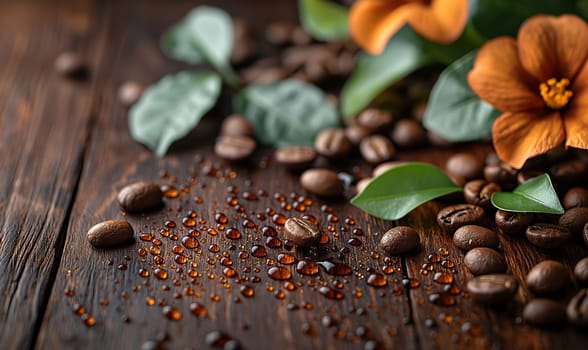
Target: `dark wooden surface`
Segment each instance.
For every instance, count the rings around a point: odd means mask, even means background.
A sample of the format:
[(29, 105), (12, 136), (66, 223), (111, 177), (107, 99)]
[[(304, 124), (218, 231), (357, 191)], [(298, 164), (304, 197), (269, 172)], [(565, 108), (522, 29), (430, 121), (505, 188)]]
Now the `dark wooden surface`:
[[(455, 266), (456, 286), (462, 289), (471, 275), (462, 264), (464, 254), (452, 245), (450, 236), (441, 232), (433, 220), (441, 204), (433, 202), (420, 207), (398, 223), (413, 225), (420, 231), (424, 247), (416, 254), (389, 262), (395, 271), (387, 276), (388, 286), (379, 289), (367, 285), (366, 278), (372, 270), (382, 271), (385, 256), (372, 254), (382, 233), (397, 223), (375, 220), (343, 201), (327, 202), (309, 195), (313, 202), (306, 212), (317, 217), (325, 230), (329, 222), (320, 205), (328, 204), (340, 218), (327, 244), (312, 252), (295, 252), (297, 259), (307, 256), (347, 263), (354, 269), (351, 276), (330, 276), (323, 269), (316, 277), (302, 276), (292, 269), (292, 282), (299, 286), (288, 292), (283, 283), (267, 277), (268, 259), (274, 259), (286, 249), (268, 249), (268, 258), (238, 258), (239, 251), (248, 251), (253, 244), (265, 245), (259, 230), (242, 228), (242, 218), (227, 202), (229, 184), (239, 189), (238, 200), (258, 227), (275, 224), (255, 217), (269, 208), (290, 216), (273, 197), (275, 192), (305, 194), (294, 175), (286, 172), (271, 161), (271, 150), (260, 151), (250, 164), (231, 167), (211, 154), (211, 143), (220, 119), (231, 111), (228, 98), (197, 129), (201, 143), (159, 159), (130, 139), (125, 109), (116, 100), (116, 88), (127, 79), (149, 84), (182, 66), (163, 57), (157, 45), (160, 34), (199, 1), (36, 1), (0, 1), (0, 272), (0, 349), (137, 349), (163, 331), (170, 337), (164, 344), (169, 349), (206, 348), (204, 337), (210, 330), (223, 330), (248, 349), (364, 348), (368, 339), (376, 340), (383, 348), (414, 349), (451, 348), (508, 349), (581, 349), (588, 339), (584, 333), (571, 328), (543, 331), (519, 323), (521, 306), (531, 297), (523, 285), (514, 303), (498, 311), (476, 306), (464, 293), (456, 296), (456, 306), (446, 307), (429, 303), (429, 295), (443, 288), (419, 272), (428, 255), (446, 247)], [(137, 180), (151, 180), (187, 189), (178, 199), (166, 199), (166, 209), (146, 216), (126, 216), (138, 233), (152, 232), (163, 242), (161, 251), (170, 277), (164, 282), (153, 277), (153, 254), (142, 259), (137, 249), (148, 249), (151, 243), (140, 241), (118, 249), (105, 251), (93, 249), (86, 240), (86, 230), (98, 221), (123, 217), (114, 199), (120, 187)], [(184, 252), (197, 266), (198, 277), (182, 279), (191, 267), (175, 263), (172, 247), (181, 243), (159, 235), (165, 219), (173, 219), (179, 226), (171, 231), (181, 238), (188, 232), (180, 222), (190, 209), (207, 222), (197, 226), (215, 227), (214, 214), (222, 211), (230, 217), (226, 227), (238, 227), (244, 236), (233, 242), (219, 232), (217, 236), (201, 233), (199, 249)], [(535, 263), (546, 258), (559, 258), (571, 266), (588, 253), (586, 247), (571, 246), (557, 252), (538, 251), (524, 240), (500, 238), (511, 271), (520, 281)], [(296, 20), (295, 1), (244, 1), (207, 1), (251, 22), (260, 30), (271, 19)], [(92, 78), (85, 82), (68, 81), (56, 75), (52, 67), (55, 57), (64, 50), (83, 51), (91, 62)], [(426, 150), (400, 153), (399, 159), (424, 160), (440, 165), (456, 150)], [(224, 283), (220, 256), (227, 252), (242, 280), (227, 278)], [(329, 300), (318, 292), (320, 286), (341, 287), (344, 300)], [(97, 320), (90, 328), (72, 311), (76, 302)], [(161, 313), (163, 303), (181, 310), (183, 318), (178, 321), (169, 320)], [(191, 314), (188, 306), (195, 301), (204, 305), (209, 315), (204, 319)], [(269, 195), (253, 202), (241, 198), (242, 192), (264, 190)], [(363, 229), (360, 247), (347, 245), (353, 227)], [(405, 291), (401, 282), (406, 276), (419, 280), (421, 286)], [(251, 285), (256, 293), (249, 299), (239, 292), (240, 285)], [(468, 150), (483, 155), (488, 151), (488, 145), (467, 146)], [(337, 320), (337, 326), (327, 327), (321, 321), (327, 314)], [(204, 174), (211, 163), (218, 171), (214, 177)], [(152, 272), (148, 278), (139, 277), (141, 267)], [(346, 216), (356, 219), (354, 227), (343, 222)], [(207, 247), (216, 243), (221, 250), (214, 254)], [(275, 290), (283, 290), (285, 299), (275, 298)], [(345, 246), (350, 250), (339, 259), (338, 251)], [(183, 267), (184, 274), (177, 273), (172, 265)], [(154, 306), (146, 305), (147, 298), (155, 298)], [(445, 270), (438, 263), (434, 271)]]

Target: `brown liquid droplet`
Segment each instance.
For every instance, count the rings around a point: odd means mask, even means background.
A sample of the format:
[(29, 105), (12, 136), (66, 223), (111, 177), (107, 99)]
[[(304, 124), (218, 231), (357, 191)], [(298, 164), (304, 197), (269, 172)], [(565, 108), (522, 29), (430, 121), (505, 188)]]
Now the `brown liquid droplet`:
[(196, 226), (197, 225), (197, 221), (193, 218), (189, 217), (184, 217), (182, 220), (182, 224), (186, 227), (187, 227), (191, 228)]
[(413, 278), (406, 278), (402, 280), (402, 282), (403, 286), (408, 289), (418, 288), (420, 286), (420, 282), (417, 279)]
[(220, 247), (216, 244), (211, 244), (210, 246), (209, 244), (208, 250), (211, 252), (216, 253), (220, 251)]
[(166, 270), (158, 268), (154, 270), (154, 273), (157, 278), (161, 280), (165, 280), (168, 278), (168, 274)]
[(453, 261), (446, 259), (445, 259), (441, 261), (441, 265), (442, 267), (450, 269), (455, 267), (455, 265)]
[(185, 248), (192, 249), (198, 248), (200, 244), (198, 240), (194, 237), (190, 236), (185, 236), (187, 237), (183, 237), (181, 241)]
[(293, 283), (289, 281), (285, 282), (284, 283), (284, 288), (289, 291), (293, 291), (296, 290), (296, 285)]
[(284, 267), (279, 267), (273, 266), (275, 267), (271, 267), (268, 271), (268, 276), (273, 279), (276, 280), (288, 280), (291, 278), (291, 274), (290, 270)]
[(324, 232), (321, 232), (321, 236), (319, 242), (320, 245), (324, 245), (328, 243), (330, 239), (329, 240), (329, 236)]
[(444, 291), (452, 295), (459, 295), (461, 292), (461, 290), (457, 285), (453, 284), (451, 285), (445, 285)]
[(223, 269), (223, 273), (226, 277), (231, 278), (233, 278), (237, 276), (237, 274), (236, 270), (230, 267), (226, 267)]
[(454, 296), (450, 294), (446, 293), (434, 293), (429, 295), (428, 300), (432, 303), (439, 306), (452, 306), (456, 304), (456, 301)]
[(215, 220), (217, 224), (226, 224), (228, 221), (228, 217), (223, 213), (219, 213), (215, 214)]
[(276, 237), (267, 237), (266, 240), (266, 245), (271, 248), (277, 248), (281, 247), (282, 243), (280, 239)]
[(180, 311), (174, 307), (169, 305), (164, 307), (163, 307), (162, 311), (166, 318), (170, 319), (168, 320), (178, 321), (182, 319), (182, 315), (181, 311)]
[(273, 294), (275, 298), (281, 300), (285, 299), (286, 295), (285, 294), (282, 290), (276, 290)]
[(394, 273), (394, 271), (395, 271), (393, 266), (391, 266), (387, 265), (382, 268), (382, 270), (383, 272), (388, 275)]
[(289, 265), (295, 263), (296, 259), (297, 258), (293, 255), (286, 253), (280, 253), (277, 258), (279, 263), (286, 265)]
[(255, 228), (256, 226), (255, 222), (249, 219), (244, 219), (242, 223), (242, 226), (246, 228)]
[(146, 278), (149, 277), (150, 273), (149, 270), (142, 268), (139, 271), (139, 275), (142, 277)]
[(437, 254), (435, 253), (433, 253), (428, 255), (427, 260), (432, 263), (437, 263), (441, 261), (441, 257)]
[(93, 315), (89, 314), (83, 314), (81, 317), (84, 323), (87, 327), (92, 327), (95, 325), (96, 321)]
[(319, 293), (329, 299), (336, 300), (340, 300), (344, 299), (344, 294), (340, 291), (331, 288), (329, 287), (323, 286), (319, 288)]
[(268, 226), (264, 226), (261, 228), (261, 232), (263, 236), (268, 237), (276, 237), (278, 234), (275, 228)]
[(250, 286), (246, 285), (242, 285), (241, 287), (240, 285), (240, 293), (244, 296), (249, 298), (254, 296), (254, 288)]
[(330, 261), (322, 261), (317, 263), (321, 266), (322, 266), (329, 275), (341, 276), (348, 275), (352, 274), (352, 270), (350, 266), (346, 264), (342, 263), (334, 263)]
[(229, 228), (225, 233), (225, 237), (232, 240), (236, 240), (241, 238), (241, 232), (235, 228)]
[(70, 288), (66, 288), (64, 292), (64, 294), (68, 297), (73, 297), (75, 295), (74, 290)]
[(453, 283), (453, 275), (445, 271), (443, 271), (435, 273), (433, 279), (436, 283), (443, 284), (449, 284)]
[(362, 242), (360, 239), (353, 237), (355, 238), (351, 238), (347, 241), (347, 245), (348, 244), (352, 246), (359, 246), (363, 243)]
[(298, 262), (296, 269), (297, 272), (304, 275), (314, 275), (318, 274), (319, 270), (319, 268), (318, 264), (314, 261), (305, 259)]
[(368, 276), (367, 281), (368, 285), (372, 286), (373, 287), (383, 287), (387, 285), (388, 283), (386, 276), (382, 274), (377, 273), (373, 273)]
[(251, 255), (258, 258), (262, 258), (267, 256), (267, 251), (265, 247), (260, 245), (253, 245), (251, 249)]
[[(176, 225), (175, 221), (171, 220), (167, 220), (164, 222), (164, 226), (168, 228), (176, 228), (177, 224)], [(169, 236), (169, 232), (168, 230), (168, 234)]]
[(192, 314), (193, 314), (198, 317), (204, 318), (207, 317), (208, 313), (206, 308), (201, 304), (197, 302), (193, 302), (195, 303), (191, 303), (189, 307)]
[(246, 200), (251, 201), (258, 201), (259, 199), (259, 198), (255, 193), (251, 193), (251, 192), (246, 191), (242, 193), (242, 197)]
[(155, 303), (155, 299), (152, 297), (147, 297), (146, 300), (146, 304), (150, 306), (154, 305)]
[(179, 192), (175, 186), (171, 185), (164, 185), (160, 188), (164, 196), (167, 198), (173, 199), (178, 197), (179, 196)]
[(179, 254), (174, 257), (174, 261), (179, 264), (186, 264), (188, 260), (186, 256)]
[(139, 239), (142, 241), (150, 241), (154, 238), (154, 234), (152, 233), (143, 233), (139, 235)]
[(442, 256), (444, 256), (444, 257), (449, 255), (449, 252), (447, 248), (443, 247), (438, 249), (438, 253)]
[(283, 226), (285, 223), (287, 219), (284, 215), (280, 214), (276, 214), (272, 216), (272, 222), (277, 225)]
[(74, 303), (73, 306), (73, 311), (76, 315), (80, 316), (86, 313), (86, 309), (83, 305), (76, 303)]
[(346, 217), (344, 221), (345, 223), (346, 224), (352, 226), (356, 224), (356, 222), (353, 218), (349, 217), (347, 217), (347, 219)]

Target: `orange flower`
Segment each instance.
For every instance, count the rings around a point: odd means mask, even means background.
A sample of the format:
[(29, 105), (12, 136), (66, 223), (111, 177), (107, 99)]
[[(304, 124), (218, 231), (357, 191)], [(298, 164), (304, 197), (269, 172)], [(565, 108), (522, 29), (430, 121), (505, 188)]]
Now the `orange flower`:
[(565, 146), (588, 149), (588, 26), (585, 21), (575, 15), (565, 15), (558, 17), (539, 15), (531, 18), (520, 28), (517, 39), (505, 37), (497, 38), (486, 43), (480, 50), (476, 58), (474, 66), (468, 76), (469, 85), (478, 96), (504, 113), (494, 123), (492, 132), (494, 147), (500, 159), (516, 168), (521, 168), (527, 159), (546, 152), (565, 142)]
[(372, 54), (378, 54), (383, 51), (391, 37), (407, 23), (418, 33), (429, 40), (444, 44), (452, 43), (461, 35), (467, 22), (468, 6), (468, 0), (358, 0), (351, 9), (349, 23), (351, 34), (356, 42), (366, 51)]

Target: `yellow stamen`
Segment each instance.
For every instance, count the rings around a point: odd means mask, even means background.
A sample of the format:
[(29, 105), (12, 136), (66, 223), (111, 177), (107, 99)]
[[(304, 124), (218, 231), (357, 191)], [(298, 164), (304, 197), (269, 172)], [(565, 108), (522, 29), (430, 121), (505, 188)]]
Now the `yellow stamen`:
[(539, 87), (541, 95), (544, 101), (547, 106), (553, 109), (560, 109), (566, 106), (573, 95), (572, 91), (565, 88), (571, 83), (568, 79), (562, 79), (558, 81), (556, 78), (549, 78), (545, 83), (541, 83)]

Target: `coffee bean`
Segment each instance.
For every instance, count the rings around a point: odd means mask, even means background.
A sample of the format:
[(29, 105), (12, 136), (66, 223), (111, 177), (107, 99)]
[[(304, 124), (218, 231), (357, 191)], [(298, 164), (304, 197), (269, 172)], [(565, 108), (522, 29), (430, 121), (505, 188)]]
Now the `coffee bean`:
[(527, 181), (535, 177), (543, 175), (544, 173), (543, 171), (529, 170), (522, 170), (518, 172), (517, 177), (517, 184), (522, 184)]
[(312, 43), (312, 38), (302, 27), (298, 26), (296, 26), (293, 31), (291, 35), (291, 42), (295, 45), (301, 46), (306, 45)]
[(107, 220), (109, 221), (104, 221), (93, 226), (87, 233), (87, 239), (94, 247), (101, 248), (108, 248), (116, 246), (129, 241), (133, 238), (134, 231), (131, 225), (126, 220)]
[(506, 260), (502, 254), (493, 249), (482, 247), (475, 248), (467, 252), (464, 258), (464, 263), (474, 275), (482, 275), (506, 272), (507, 268)]
[(256, 51), (255, 42), (251, 34), (251, 31), (248, 25), (244, 20), (238, 19), (233, 19), (233, 34), (234, 38), (233, 43), (233, 48), (231, 52), (231, 63), (235, 65), (241, 64), (248, 60), (254, 56)]
[(124, 106), (128, 107), (134, 104), (139, 100), (142, 95), (145, 88), (143, 85), (133, 81), (124, 82), (119, 88), (117, 94), (119, 102)]
[(567, 228), (558, 225), (539, 223), (527, 227), (526, 232), (527, 239), (534, 245), (539, 247), (548, 249), (559, 248), (568, 242), (572, 236), (570, 232)]
[(453, 232), (458, 228), (465, 225), (481, 223), (485, 217), (485, 212), (481, 207), (470, 204), (459, 204), (448, 206), (440, 210), (437, 216), (437, 223), (448, 232)]
[(64, 52), (58, 56), (55, 62), (54, 67), (57, 72), (61, 75), (71, 78), (83, 78), (87, 75), (88, 71), (88, 65), (85, 59), (80, 55), (76, 53), (72, 52)]
[(360, 113), (357, 118), (357, 122), (358, 124), (367, 128), (373, 132), (382, 132), (387, 130), (391, 125), (393, 121), (392, 113), (382, 110), (373, 108), (369, 108)]
[(380, 241), (380, 247), (387, 255), (401, 255), (415, 250), (420, 244), (420, 238), (418, 232), (414, 228), (406, 226), (397, 226), (387, 231), (382, 237)]
[(566, 311), (564, 305), (558, 302), (548, 299), (537, 298), (532, 300), (524, 307), (522, 315), (524, 320), (531, 325), (542, 327), (559, 327), (565, 322), (566, 316)]
[(271, 83), (286, 79), (290, 75), (291, 71), (279, 66), (275, 66), (261, 67), (255, 65), (248, 68), (241, 70), (241, 77), (243, 81), (250, 84), (253, 83)]
[(467, 282), (467, 290), (473, 300), (478, 303), (491, 305), (504, 304), (512, 300), (518, 289), (518, 283), (514, 277), (506, 274), (490, 274), (486, 275), (478, 276)]
[(357, 182), (356, 187), (356, 191), (357, 193), (361, 193), (367, 186), (370, 183), (373, 178), (364, 178)]
[(427, 139), (427, 135), (426, 131), (418, 121), (411, 119), (400, 119), (395, 125), (391, 134), (391, 138), (394, 143), (399, 147), (404, 148), (413, 148), (421, 146), (426, 143)]
[(578, 236), (582, 235), (583, 228), (588, 222), (588, 208), (582, 207), (575, 207), (567, 210), (559, 219), (559, 225), (565, 227), (570, 231), (572, 235)]
[(248, 120), (243, 116), (239, 114), (233, 114), (226, 117), (223, 122), (221, 126), (220, 135), (225, 136), (243, 136), (254, 137), (254, 132), (253, 128)]
[(300, 247), (309, 247), (315, 245), (319, 241), (321, 237), (321, 233), (317, 225), (307, 220), (300, 218), (290, 218), (286, 220), (284, 227), (284, 237), (292, 242), (296, 245)]
[(498, 236), (494, 231), (484, 227), (475, 225), (467, 225), (461, 227), (456, 230), (453, 237), (453, 241), (456, 246), (461, 249), (468, 250), (479, 247), (498, 248), (499, 243)]
[(484, 177), (487, 181), (496, 183), (500, 185), (503, 189), (509, 190), (513, 188), (517, 185), (517, 177), (518, 171), (506, 164), (501, 163), (499, 164), (488, 165), (484, 167), (483, 172)]
[(353, 144), (346, 138), (344, 129), (340, 128), (329, 128), (320, 132), (315, 139), (315, 148), (319, 154), (331, 158), (340, 158), (348, 154), (353, 146)]
[(362, 140), (359, 146), (362, 157), (367, 161), (371, 163), (380, 163), (388, 160), (395, 156), (396, 151), (394, 146), (391, 141), (387, 138), (383, 136), (379, 135), (373, 135), (367, 137)]
[(455, 144), (450, 141), (446, 139), (442, 136), (432, 131), (428, 131), (427, 134), (427, 138), (429, 143), (434, 146), (442, 148), (448, 148), (453, 146)]
[(301, 175), (300, 180), (301, 186), (306, 190), (319, 196), (334, 197), (342, 196), (344, 189), (343, 185), (339, 179), (336, 172), (328, 169), (316, 168), (307, 170)]
[(147, 212), (159, 208), (163, 204), (162, 200), (163, 194), (160, 188), (157, 184), (150, 182), (137, 182), (126, 186), (119, 191), (117, 199), (120, 206), (124, 211), (134, 213)]
[(552, 260), (546, 260), (539, 263), (532, 268), (527, 275), (526, 280), (527, 285), (530, 290), (537, 295), (553, 296), (560, 295), (571, 283), (570, 277), (567, 268), (562, 263)]
[(574, 272), (574, 276), (577, 282), (581, 285), (588, 286), (588, 257), (582, 259), (575, 265)]
[(465, 180), (469, 180), (481, 177), (483, 168), (483, 162), (477, 157), (471, 154), (467, 153), (457, 153), (449, 158), (446, 164), (446, 169), (448, 173), (454, 176), (464, 178)]
[(568, 160), (557, 163), (551, 166), (550, 171), (549, 171), (552, 177), (556, 182), (567, 183), (578, 183), (584, 179), (588, 170), (588, 165), (577, 159), (571, 159), (573, 160)]
[(390, 169), (398, 167), (398, 166), (406, 164), (406, 162), (404, 161), (390, 161), (377, 165), (372, 172), (372, 176), (375, 177), (379, 176)]
[(357, 145), (365, 138), (371, 134), (371, 131), (367, 128), (360, 125), (350, 125), (345, 128), (345, 134), (348, 140), (350, 140), (353, 144)]
[(572, 324), (576, 326), (584, 327), (588, 326), (588, 289), (581, 289), (570, 301), (567, 306), (566, 311), (568, 321)]
[(247, 136), (222, 136), (217, 139), (214, 150), (217, 155), (222, 158), (229, 161), (240, 161), (249, 158), (255, 150), (256, 146), (255, 140)]
[(498, 184), (486, 181), (486, 180), (481, 179), (467, 182), (464, 187), (464, 197), (466, 202), (472, 204), (480, 206), (486, 210), (490, 210), (492, 207), (491, 198), (494, 193), (501, 191), (501, 187)]
[(307, 168), (312, 165), (317, 155), (316, 151), (310, 146), (302, 146), (294, 145), (280, 148), (276, 151), (275, 156), (276, 161), (280, 164), (291, 170), (302, 170)]
[(285, 45), (291, 42), (292, 34), (294, 30), (294, 26), (292, 24), (285, 22), (275, 22), (270, 24), (267, 28), (265, 32), (265, 39), (271, 44), (276, 46), (280, 46)]
[(535, 218), (535, 215), (531, 213), (520, 213), (497, 210), (495, 217), (495, 222), (498, 228), (503, 234), (512, 235), (517, 235), (521, 234), (525, 231), (528, 226), (532, 224)]
[(562, 203), (565, 209), (569, 209), (573, 207), (588, 207), (588, 189), (581, 187), (574, 187), (568, 190), (564, 196)]
[(584, 226), (583, 231), (583, 236), (585, 244), (588, 246), (588, 223)]

